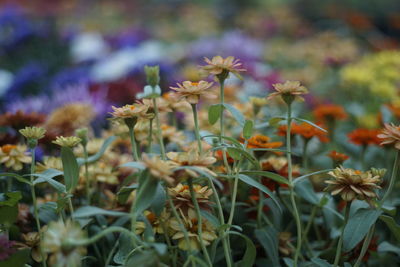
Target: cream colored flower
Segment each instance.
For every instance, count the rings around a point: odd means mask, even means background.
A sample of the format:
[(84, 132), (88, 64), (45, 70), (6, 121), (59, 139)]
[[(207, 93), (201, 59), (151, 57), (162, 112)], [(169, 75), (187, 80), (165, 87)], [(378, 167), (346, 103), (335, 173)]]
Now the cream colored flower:
[(30, 139), (34, 139), (38, 140), (43, 138), (46, 132), (47, 131), (43, 128), (39, 127), (26, 127), (23, 129), (19, 130), (19, 131), (25, 138)]
[(59, 267), (75, 267), (81, 266), (82, 258), (86, 253), (86, 248), (78, 246), (79, 247), (72, 246), (69, 244), (79, 241), (83, 240), (87, 237), (79, 225), (71, 221), (67, 221), (65, 224), (61, 221), (53, 221), (49, 223), (48, 228), (44, 233), (44, 237), (42, 247), (45, 252), (51, 254), (49, 258), (49, 262), (50, 266)]
[[(178, 166), (192, 166), (202, 170), (211, 174), (212, 175), (217, 176), (214, 172), (209, 169), (217, 160), (212, 156), (207, 153), (199, 154), (198, 151), (193, 149), (187, 152), (168, 152), (167, 157)], [(200, 175), (193, 170), (185, 169), (186, 172), (193, 177), (197, 177)]]
[(287, 102), (289, 101), (291, 103), (293, 100), (298, 99), (304, 102), (304, 98), (300, 95), (307, 94), (308, 90), (297, 81), (287, 81), (283, 84), (279, 83), (273, 85), (273, 86), (276, 91), (276, 92), (271, 93), (267, 98), (267, 100), (270, 100), (278, 96), (281, 96), (284, 101)]
[(183, 217), (183, 225), (186, 229), (188, 231), (189, 243), (186, 241), (185, 236), (181, 229), (181, 226), (175, 217), (170, 220), (170, 226), (175, 232), (171, 239), (178, 241), (178, 247), (183, 250), (200, 250), (200, 244), (199, 240), (201, 239), (204, 245), (207, 246), (211, 244), (211, 242), (217, 238), (217, 236), (215, 233), (215, 229), (212, 224), (208, 221), (202, 217), (202, 235), (203, 236), (199, 237), (198, 232), (198, 226), (199, 228), (197, 216), (193, 210), (189, 210), (188, 215)]
[(48, 169), (54, 169), (58, 170), (63, 171), (63, 169), (62, 162), (60, 157), (45, 156), (43, 159), (43, 163), (37, 162), (37, 166), (36, 168), (38, 172), (42, 172)]
[(393, 145), (396, 149), (400, 150), (400, 126), (396, 126), (393, 124), (385, 124), (385, 127), (381, 134), (378, 134), (378, 138), (382, 139), (381, 145)]
[(63, 137), (65, 136), (57, 136), (55, 141), (52, 141), (52, 143), (56, 144), (63, 147), (69, 147), (71, 148), (77, 145), (81, 142), (81, 139), (75, 136)]
[[(172, 109), (167, 101), (163, 98), (157, 98), (156, 102), (159, 114), (160, 113), (172, 112)], [(154, 104), (152, 99), (142, 99), (143, 105), (144, 105), (148, 107), (148, 112), (150, 113), (154, 113)]]
[(23, 168), (23, 164), (27, 164), (31, 162), (31, 158), (32, 157), (28, 156), (27, 147), (23, 145), (14, 145), (9, 144), (1, 146), (0, 153), (0, 163), (5, 165), (7, 168), (11, 168), (16, 171), (20, 170)]
[[(95, 181), (112, 185), (116, 185), (119, 184), (118, 176), (118, 172), (114, 170), (112, 166), (100, 161), (98, 161), (95, 163), (90, 165), (88, 169), (90, 179)], [(82, 177), (84, 177), (84, 173), (81, 174)], [(83, 172), (83, 168), (82, 171)]]
[(374, 190), (376, 189), (380, 189), (379, 183), (381, 182), (380, 176), (376, 175), (374, 176), (371, 171), (363, 172), (347, 168), (339, 167), (334, 170), (328, 173), (331, 177), (333, 178), (324, 182), (328, 184), (324, 191), (330, 191), (332, 195), (340, 194), (343, 200), (347, 201), (351, 201), (357, 199), (365, 200), (368, 202), (377, 197), (377, 195)]
[[(168, 188), (168, 192), (171, 197), (176, 208), (181, 210), (186, 215), (189, 209), (194, 209), (194, 204), (191, 197), (189, 186), (179, 183), (176, 187)], [(210, 189), (206, 186), (202, 186), (198, 184), (194, 184), (193, 189), (195, 193), (196, 198), (200, 208), (205, 210), (209, 210), (211, 202), (209, 198), (213, 193), (212, 189)]]
[(200, 97), (206, 99), (213, 99), (217, 98), (217, 96), (215, 92), (211, 89), (211, 87), (213, 83), (210, 83), (205, 81), (195, 82), (185, 81), (181, 84), (177, 83), (177, 87), (169, 87), (173, 90), (176, 91), (175, 95), (178, 100), (185, 99), (188, 103), (192, 104), (196, 104), (200, 101)]
[(152, 114), (147, 114), (148, 108), (148, 106), (141, 104), (142, 105), (134, 104), (132, 105), (126, 105), (122, 107), (117, 108), (117, 107), (112, 106), (113, 112), (109, 113), (114, 117), (112, 119), (116, 120), (134, 118), (149, 118), (153, 116)]
[(152, 176), (157, 179), (163, 180), (169, 184), (173, 184), (176, 180), (172, 177), (173, 173), (173, 170), (172, 172), (173, 165), (171, 161), (165, 161), (156, 156), (151, 158), (149, 157), (145, 154), (144, 155), (143, 153), (142, 158), (143, 163), (149, 171), (151, 175)]
[(219, 56), (214, 56), (211, 60), (205, 57), (205, 61), (208, 65), (202, 66), (202, 70), (208, 74), (219, 76), (217, 75), (223, 75), (226, 77), (230, 73), (231, 73), (240, 78), (241, 78), (239, 72), (242, 72), (247, 70), (243, 68), (240, 68), (242, 64), (243, 63), (240, 63), (239, 59), (235, 59), (234, 57), (230, 56), (224, 59), (223, 57)]
[(182, 131), (178, 131), (175, 127), (167, 125), (168, 124), (163, 124), (162, 126), (161, 124), (162, 137), (172, 143), (175, 143), (181, 146), (185, 144), (186, 137), (184, 133)]
[(191, 107), (189, 103), (188, 102), (183, 100), (178, 102), (175, 96), (175, 93), (171, 91), (170, 91), (163, 94), (162, 97), (169, 106), (173, 111), (186, 112), (191, 111)]

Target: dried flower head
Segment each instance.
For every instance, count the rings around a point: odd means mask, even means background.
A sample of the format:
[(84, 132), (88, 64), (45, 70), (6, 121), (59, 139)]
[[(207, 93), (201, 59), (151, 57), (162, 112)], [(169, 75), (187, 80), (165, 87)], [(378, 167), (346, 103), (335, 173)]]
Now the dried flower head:
[(184, 81), (182, 84), (178, 83), (177, 84), (178, 87), (171, 87), (169, 88), (175, 91), (175, 95), (178, 100), (185, 99), (188, 103), (192, 104), (196, 104), (200, 101), (200, 97), (207, 99), (213, 99), (217, 98), (217, 94), (213, 91), (211, 87), (213, 83), (211, 83), (204, 81), (194, 82), (188, 81)]
[(157, 179), (163, 180), (170, 185), (172, 185), (175, 181), (176, 180), (172, 177), (173, 173), (172, 169), (174, 164), (170, 161), (166, 161), (162, 160), (158, 157), (150, 157), (143, 153), (142, 158), (143, 163), (149, 171), (151, 175), (152, 176)]
[(381, 142), (380, 138), (378, 138), (378, 133), (379, 135), (380, 131), (376, 129), (368, 129), (358, 128), (348, 134), (349, 139), (353, 144), (365, 146), (370, 145), (379, 145)]
[(44, 137), (46, 131), (44, 128), (40, 127), (26, 127), (23, 129), (19, 130), (19, 131), (25, 138), (29, 139), (33, 139), (38, 140)]
[(305, 87), (301, 85), (299, 81), (286, 81), (284, 84), (280, 83), (274, 84), (273, 86), (276, 92), (274, 92), (269, 95), (268, 94), (267, 100), (270, 100), (276, 97), (281, 96), (284, 101), (288, 104), (290, 104), (295, 100), (297, 99), (301, 101), (304, 101), (303, 95), (308, 93), (308, 91)]
[(14, 113), (7, 112), (7, 113), (0, 115), (0, 126), (8, 126), (13, 128), (17, 130), (21, 129), (27, 126), (32, 126), (41, 124), (45, 121), (46, 117), (44, 114), (39, 114), (35, 112), (30, 113), (26, 113), (20, 110), (19, 110)]
[(71, 148), (77, 145), (81, 142), (81, 139), (79, 137), (73, 136), (66, 137), (62, 136), (58, 136), (57, 135), (56, 140), (55, 139), (52, 143), (56, 144), (63, 147), (71, 147)]
[(80, 226), (71, 221), (67, 221), (65, 224), (61, 221), (53, 221), (49, 223), (47, 230), (44, 233), (44, 235), (42, 247), (45, 252), (51, 254), (49, 260), (50, 266), (62, 267), (79, 266), (81, 265), (81, 260), (82, 256), (86, 254), (86, 248), (79, 246), (72, 246), (73, 242), (84, 240), (86, 236)]
[[(168, 223), (171, 217), (170, 213), (165, 210), (164, 209), (158, 217), (155, 213), (147, 210), (143, 212), (143, 213), (147, 220), (150, 224), (152, 227), (154, 232), (159, 234), (163, 234), (167, 230)], [(138, 221), (136, 224), (136, 229), (135, 227), (136, 234), (140, 234), (143, 233), (146, 228), (146, 224), (142, 221)]]
[(0, 163), (5, 165), (7, 168), (11, 168), (16, 171), (20, 170), (23, 168), (23, 164), (27, 164), (31, 162), (31, 158), (32, 157), (28, 156), (27, 147), (23, 145), (16, 145), (9, 144), (1, 146), (0, 151)]
[(183, 219), (183, 225), (186, 229), (188, 233), (189, 241), (189, 245), (187, 242), (184, 234), (181, 229), (181, 225), (174, 217), (170, 221), (170, 226), (175, 232), (171, 238), (178, 241), (178, 247), (183, 250), (200, 250), (200, 244), (199, 240), (201, 240), (205, 246), (210, 245), (212, 241), (216, 239), (215, 229), (211, 223), (207, 220), (203, 218), (202, 221), (202, 236), (199, 238), (198, 231), (199, 226), (198, 221), (195, 211), (190, 209), (187, 216), (182, 215)]
[(332, 195), (340, 194), (343, 200), (347, 201), (351, 201), (355, 199), (365, 200), (368, 202), (377, 197), (377, 195), (374, 190), (382, 188), (378, 185), (381, 181), (380, 177), (376, 175), (374, 176), (371, 171), (364, 172), (348, 168), (339, 167), (334, 170), (328, 173), (331, 177), (333, 178), (324, 182), (328, 184), (324, 191), (330, 191)]
[(400, 150), (400, 126), (396, 126), (393, 124), (385, 124), (385, 128), (383, 130), (379, 135), (378, 133), (378, 138), (382, 139), (380, 145), (393, 145), (396, 149)]
[(207, 58), (203, 58), (207, 64), (208, 65), (202, 66), (202, 69), (205, 73), (217, 76), (220, 80), (221, 79), (225, 80), (230, 72), (239, 78), (241, 78), (239, 72), (243, 72), (247, 70), (243, 68), (240, 68), (242, 64), (239, 60), (240, 59), (235, 59), (234, 57), (230, 56), (224, 59), (223, 57), (219, 56), (214, 56), (211, 60)]
[[(174, 204), (177, 209), (181, 209), (184, 214), (188, 214), (187, 213), (189, 209), (194, 209), (194, 205), (191, 196), (189, 186), (179, 183), (176, 187), (168, 188), (168, 192), (172, 199)], [(200, 208), (206, 210), (210, 210), (210, 205), (211, 203), (209, 197), (213, 194), (212, 190), (205, 186), (204, 187), (198, 184), (194, 184), (193, 189), (195, 193), (196, 198)]]

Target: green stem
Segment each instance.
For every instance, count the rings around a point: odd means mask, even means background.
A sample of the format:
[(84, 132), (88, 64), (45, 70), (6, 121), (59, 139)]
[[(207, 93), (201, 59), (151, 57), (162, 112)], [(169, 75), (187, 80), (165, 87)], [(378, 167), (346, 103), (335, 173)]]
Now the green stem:
[(72, 197), (68, 197), (68, 204), (69, 206), (71, 219), (74, 220), (74, 216), (73, 213), (74, 215), (74, 210), (72, 202)]
[(193, 113), (195, 128), (195, 134), (197, 141), (198, 145), (199, 153), (202, 154), (202, 146), (199, 131), (198, 118), (197, 113), (196, 104), (191, 104)]
[(342, 227), (341, 234), (338, 243), (337, 247), (336, 254), (333, 266), (335, 267), (339, 265), (338, 264), (340, 259), (342, 249), (344, 230), (346, 225), (349, 217), (351, 202), (347, 202), (345, 208), (345, 212), (344, 223)]
[(317, 213), (319, 207), (318, 206), (314, 206), (311, 212), (310, 219), (309, 217), (308, 222), (305, 229), (303, 233), (303, 237), (302, 239), (303, 241), (307, 241), (307, 236), (312, 225), (314, 221), (314, 219)]
[(233, 220), (235, 211), (236, 200), (237, 196), (238, 182), (239, 180), (238, 173), (236, 170), (236, 174), (234, 180), (233, 190), (231, 202), (231, 206), (230, 213), (227, 224), (230, 225), (232, 225)]
[(203, 253), (209, 266), (213, 266), (208, 252), (202, 238), (203, 234), (202, 233), (202, 217), (199, 205), (196, 197), (196, 193), (194, 190), (193, 185), (192, 178), (189, 178), (188, 181), (189, 188), (193, 204), (194, 204), (195, 209), (197, 216), (198, 240)]
[(129, 126), (128, 125), (130, 138), (132, 150), (132, 154), (135, 161), (139, 161), (139, 158), (137, 150), (136, 142), (134, 132), (134, 126)]
[(148, 147), (147, 152), (150, 153), (152, 152), (152, 145), (153, 129), (153, 119), (150, 119), (149, 131), (148, 140)]
[(303, 151), (303, 155), (302, 159), (303, 161), (302, 163), (303, 167), (305, 170), (306, 172), (308, 169), (308, 164), (307, 151), (309, 140), (310, 139), (304, 139)]
[(222, 139), (222, 136), (224, 136), (224, 99), (224, 83), (225, 79), (219, 79), (220, 85), (220, 130), (219, 141), (221, 145), (223, 141)]
[(157, 130), (157, 134), (159, 141), (160, 146), (161, 154), (163, 160), (166, 160), (166, 157), (164, 144), (162, 134), (161, 125), (159, 117), (159, 113), (157, 103), (156, 98), (153, 98), (153, 103), (155, 115)]
[(291, 104), (288, 104), (287, 119), (287, 125), (286, 140), (287, 152), (288, 170), (289, 190), (291, 203), (293, 208), (293, 212), (296, 224), (297, 232), (297, 244), (295, 253), (294, 258), (294, 267), (297, 267), (298, 258), (301, 251), (302, 240), (302, 230), (300, 217), (296, 202), (294, 190), (292, 170), (291, 147), (291, 123), (292, 119), (291, 114)]
[(380, 202), (380, 206), (382, 206), (389, 196), (394, 187), (398, 171), (398, 168), (400, 164), (400, 156), (399, 158), (400, 151), (398, 150), (397, 149), (391, 176), (389, 184), (389, 186), (382, 199)]
[(34, 177), (35, 176), (31, 175), (35, 173), (35, 148), (32, 148), (31, 153), (32, 154), (31, 171), (30, 179), (31, 185), (31, 194), (33, 203), (34, 213), (36, 224), (38, 230), (40, 243), (40, 250), (42, 261), (42, 265), (45, 267), (47, 266), (45, 254), (43, 250), (42, 245), (43, 235), (41, 230), (41, 226), (38, 213), (38, 208), (36, 195), (34, 186), (33, 181), (34, 183)]
[(354, 266), (352, 267), (358, 267), (360, 266), (363, 259), (365, 255), (368, 250), (370, 243), (372, 239), (375, 228), (375, 224), (373, 224), (369, 230), (369, 231), (363, 243), (363, 245), (361, 251), (357, 260)]
[(108, 257), (107, 258), (104, 266), (109, 266), (110, 263), (114, 254), (114, 253), (119, 245), (119, 240), (117, 240), (117, 241), (114, 245), (112, 249), (109, 253)]
[[(262, 227), (262, 218), (263, 212), (264, 200), (264, 196), (260, 189), (258, 192), (259, 200), (257, 207), (257, 227), (260, 228)], [(262, 183), (261, 179), (259, 179), (260, 184)]]
[(85, 165), (85, 176), (86, 196), (88, 205), (90, 205), (91, 200), (90, 187), (89, 175), (88, 168), (88, 157), (87, 146), (86, 142), (83, 146), (84, 153)]

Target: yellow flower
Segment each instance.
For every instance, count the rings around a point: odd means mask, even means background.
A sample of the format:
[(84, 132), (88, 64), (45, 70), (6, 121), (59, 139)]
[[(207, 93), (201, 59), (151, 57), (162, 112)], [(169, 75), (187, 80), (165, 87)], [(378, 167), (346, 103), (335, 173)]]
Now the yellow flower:
[(173, 170), (172, 172), (173, 165), (171, 161), (164, 161), (157, 157), (156, 156), (151, 158), (149, 157), (145, 154), (144, 155), (143, 153), (142, 158), (143, 163), (149, 171), (151, 175), (152, 176), (157, 179), (163, 180), (169, 184), (173, 184), (176, 180), (172, 177), (173, 173)]
[[(177, 165), (182, 166), (192, 166), (202, 170), (209, 173), (214, 176), (217, 175), (208, 168), (213, 165), (217, 159), (207, 153), (200, 154), (194, 149), (187, 152), (168, 152), (167, 155), (168, 158)], [(197, 177), (200, 175), (196, 172), (191, 170), (185, 169), (186, 172), (193, 177)]]
[(58, 157), (46, 156), (43, 159), (43, 163), (37, 162), (37, 170), (38, 172), (42, 172), (48, 169), (54, 169), (62, 171), (63, 169), (61, 158)]
[(381, 145), (393, 145), (396, 149), (400, 150), (400, 126), (396, 126), (393, 124), (385, 124), (385, 127), (381, 134), (378, 135), (378, 138), (382, 139)]
[(0, 153), (0, 163), (5, 165), (7, 168), (11, 168), (16, 171), (21, 170), (23, 166), (23, 164), (27, 164), (31, 162), (31, 157), (27, 155), (27, 147), (23, 145), (14, 145), (9, 144), (1, 146)]
[(357, 199), (365, 200), (368, 202), (377, 197), (377, 194), (373, 190), (382, 188), (378, 185), (381, 181), (379, 175), (373, 175), (371, 171), (364, 172), (347, 168), (339, 167), (334, 170), (328, 173), (331, 177), (333, 178), (324, 182), (328, 184), (324, 191), (330, 191), (332, 195), (340, 194), (343, 200), (347, 201), (351, 201)]
[(276, 97), (281, 96), (283, 100), (287, 103), (291, 103), (294, 100), (298, 99), (304, 102), (304, 98), (300, 95), (307, 94), (308, 90), (297, 81), (287, 81), (283, 84), (279, 83), (273, 85), (273, 86), (276, 91), (276, 92), (271, 93), (267, 98), (267, 100), (270, 100)]
[(183, 225), (188, 232), (189, 242), (188, 244), (186, 240), (184, 234), (181, 230), (181, 226), (175, 217), (170, 220), (170, 227), (176, 232), (171, 238), (178, 241), (178, 247), (183, 250), (200, 250), (200, 244), (199, 240), (201, 239), (204, 245), (207, 246), (211, 244), (211, 242), (217, 238), (217, 236), (215, 233), (215, 229), (212, 224), (208, 221), (202, 217), (202, 235), (203, 236), (199, 237), (198, 232), (198, 226), (199, 228), (197, 216), (193, 210), (189, 210), (187, 217), (182, 215), (183, 219)]
[(239, 78), (241, 78), (241, 77), (239, 73), (240, 72), (246, 71), (247, 70), (239, 67), (243, 64), (241, 63), (240, 63), (239, 59), (235, 59), (234, 57), (230, 56), (224, 59), (223, 57), (219, 56), (214, 56), (211, 60), (205, 57), (205, 61), (208, 65), (202, 66), (202, 70), (208, 74), (218, 76), (224, 79), (228, 76), (229, 72), (233, 74)]
[(52, 141), (52, 143), (56, 144), (63, 147), (71, 147), (71, 148), (77, 145), (81, 142), (81, 139), (75, 136), (63, 137), (65, 136), (57, 136), (55, 141)]
[[(176, 187), (168, 188), (168, 193), (171, 197), (176, 208), (181, 210), (186, 215), (189, 209), (194, 209), (194, 205), (191, 196), (189, 186), (179, 183)], [(198, 204), (201, 209), (209, 210), (211, 203), (209, 197), (213, 194), (212, 189), (210, 189), (206, 186), (202, 186), (194, 183), (193, 187)]]
[(86, 254), (86, 247), (76, 247), (69, 245), (75, 241), (79, 241), (84, 240), (86, 236), (79, 225), (71, 221), (67, 221), (65, 224), (61, 221), (53, 221), (49, 223), (48, 228), (45, 232), (42, 247), (45, 252), (51, 254), (49, 260), (50, 266), (59, 267), (77, 267), (81, 265), (81, 261), (82, 256)]
[(200, 101), (200, 97), (207, 99), (213, 99), (217, 98), (217, 97), (216, 93), (212, 90), (210, 89), (213, 83), (210, 83), (205, 81), (195, 82), (185, 81), (181, 84), (177, 83), (177, 87), (170, 87), (171, 89), (176, 91), (175, 94), (178, 100), (185, 99), (188, 103), (192, 104), (196, 104)]
[[(88, 169), (89, 175), (91, 179), (96, 181), (112, 185), (116, 185), (119, 184), (118, 176), (118, 172), (114, 171), (113, 167), (104, 163), (104, 162), (99, 161), (94, 164), (90, 165)], [(81, 176), (84, 177), (84, 175)]]
[(43, 128), (39, 127), (26, 127), (23, 129), (19, 130), (19, 131), (25, 138), (30, 139), (34, 139), (38, 140), (44, 137), (44, 136), (46, 132), (47, 131)]

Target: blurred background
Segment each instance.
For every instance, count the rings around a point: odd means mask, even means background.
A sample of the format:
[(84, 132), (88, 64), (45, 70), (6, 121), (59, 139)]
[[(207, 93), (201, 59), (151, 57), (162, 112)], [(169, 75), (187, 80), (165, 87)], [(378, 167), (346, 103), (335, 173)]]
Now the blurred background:
[[(134, 95), (142, 90), (144, 83), (143, 66), (157, 64), (161, 66), (162, 88), (166, 89), (178, 81), (199, 79), (196, 67), (203, 62), (203, 58), (218, 55), (227, 56), (231, 55), (240, 59), (248, 70), (244, 85), (249, 94), (266, 95), (272, 84), (286, 79), (299, 80), (312, 90), (313, 96), (307, 101), (312, 105), (316, 102), (335, 101), (330, 92), (340, 90), (346, 91), (346, 100), (370, 99), (367, 114), (375, 114), (383, 102), (394, 108), (400, 107), (398, 96), (400, 57), (398, 52), (400, 33), (400, 1), (396, 0), (270, 0), (201, 0), (197, 1), (169, 0), (134, 0), (130, 1), (94, 0), (30, 0), (0, 1), (0, 108), (2, 112), (29, 114), (35, 112), (43, 116), (68, 103), (84, 102), (92, 106), (97, 116), (104, 117), (111, 106), (134, 102)], [(379, 75), (379, 84), (374, 75), (383, 69), (384, 73)], [(354, 88), (364, 88), (355, 93)]]

